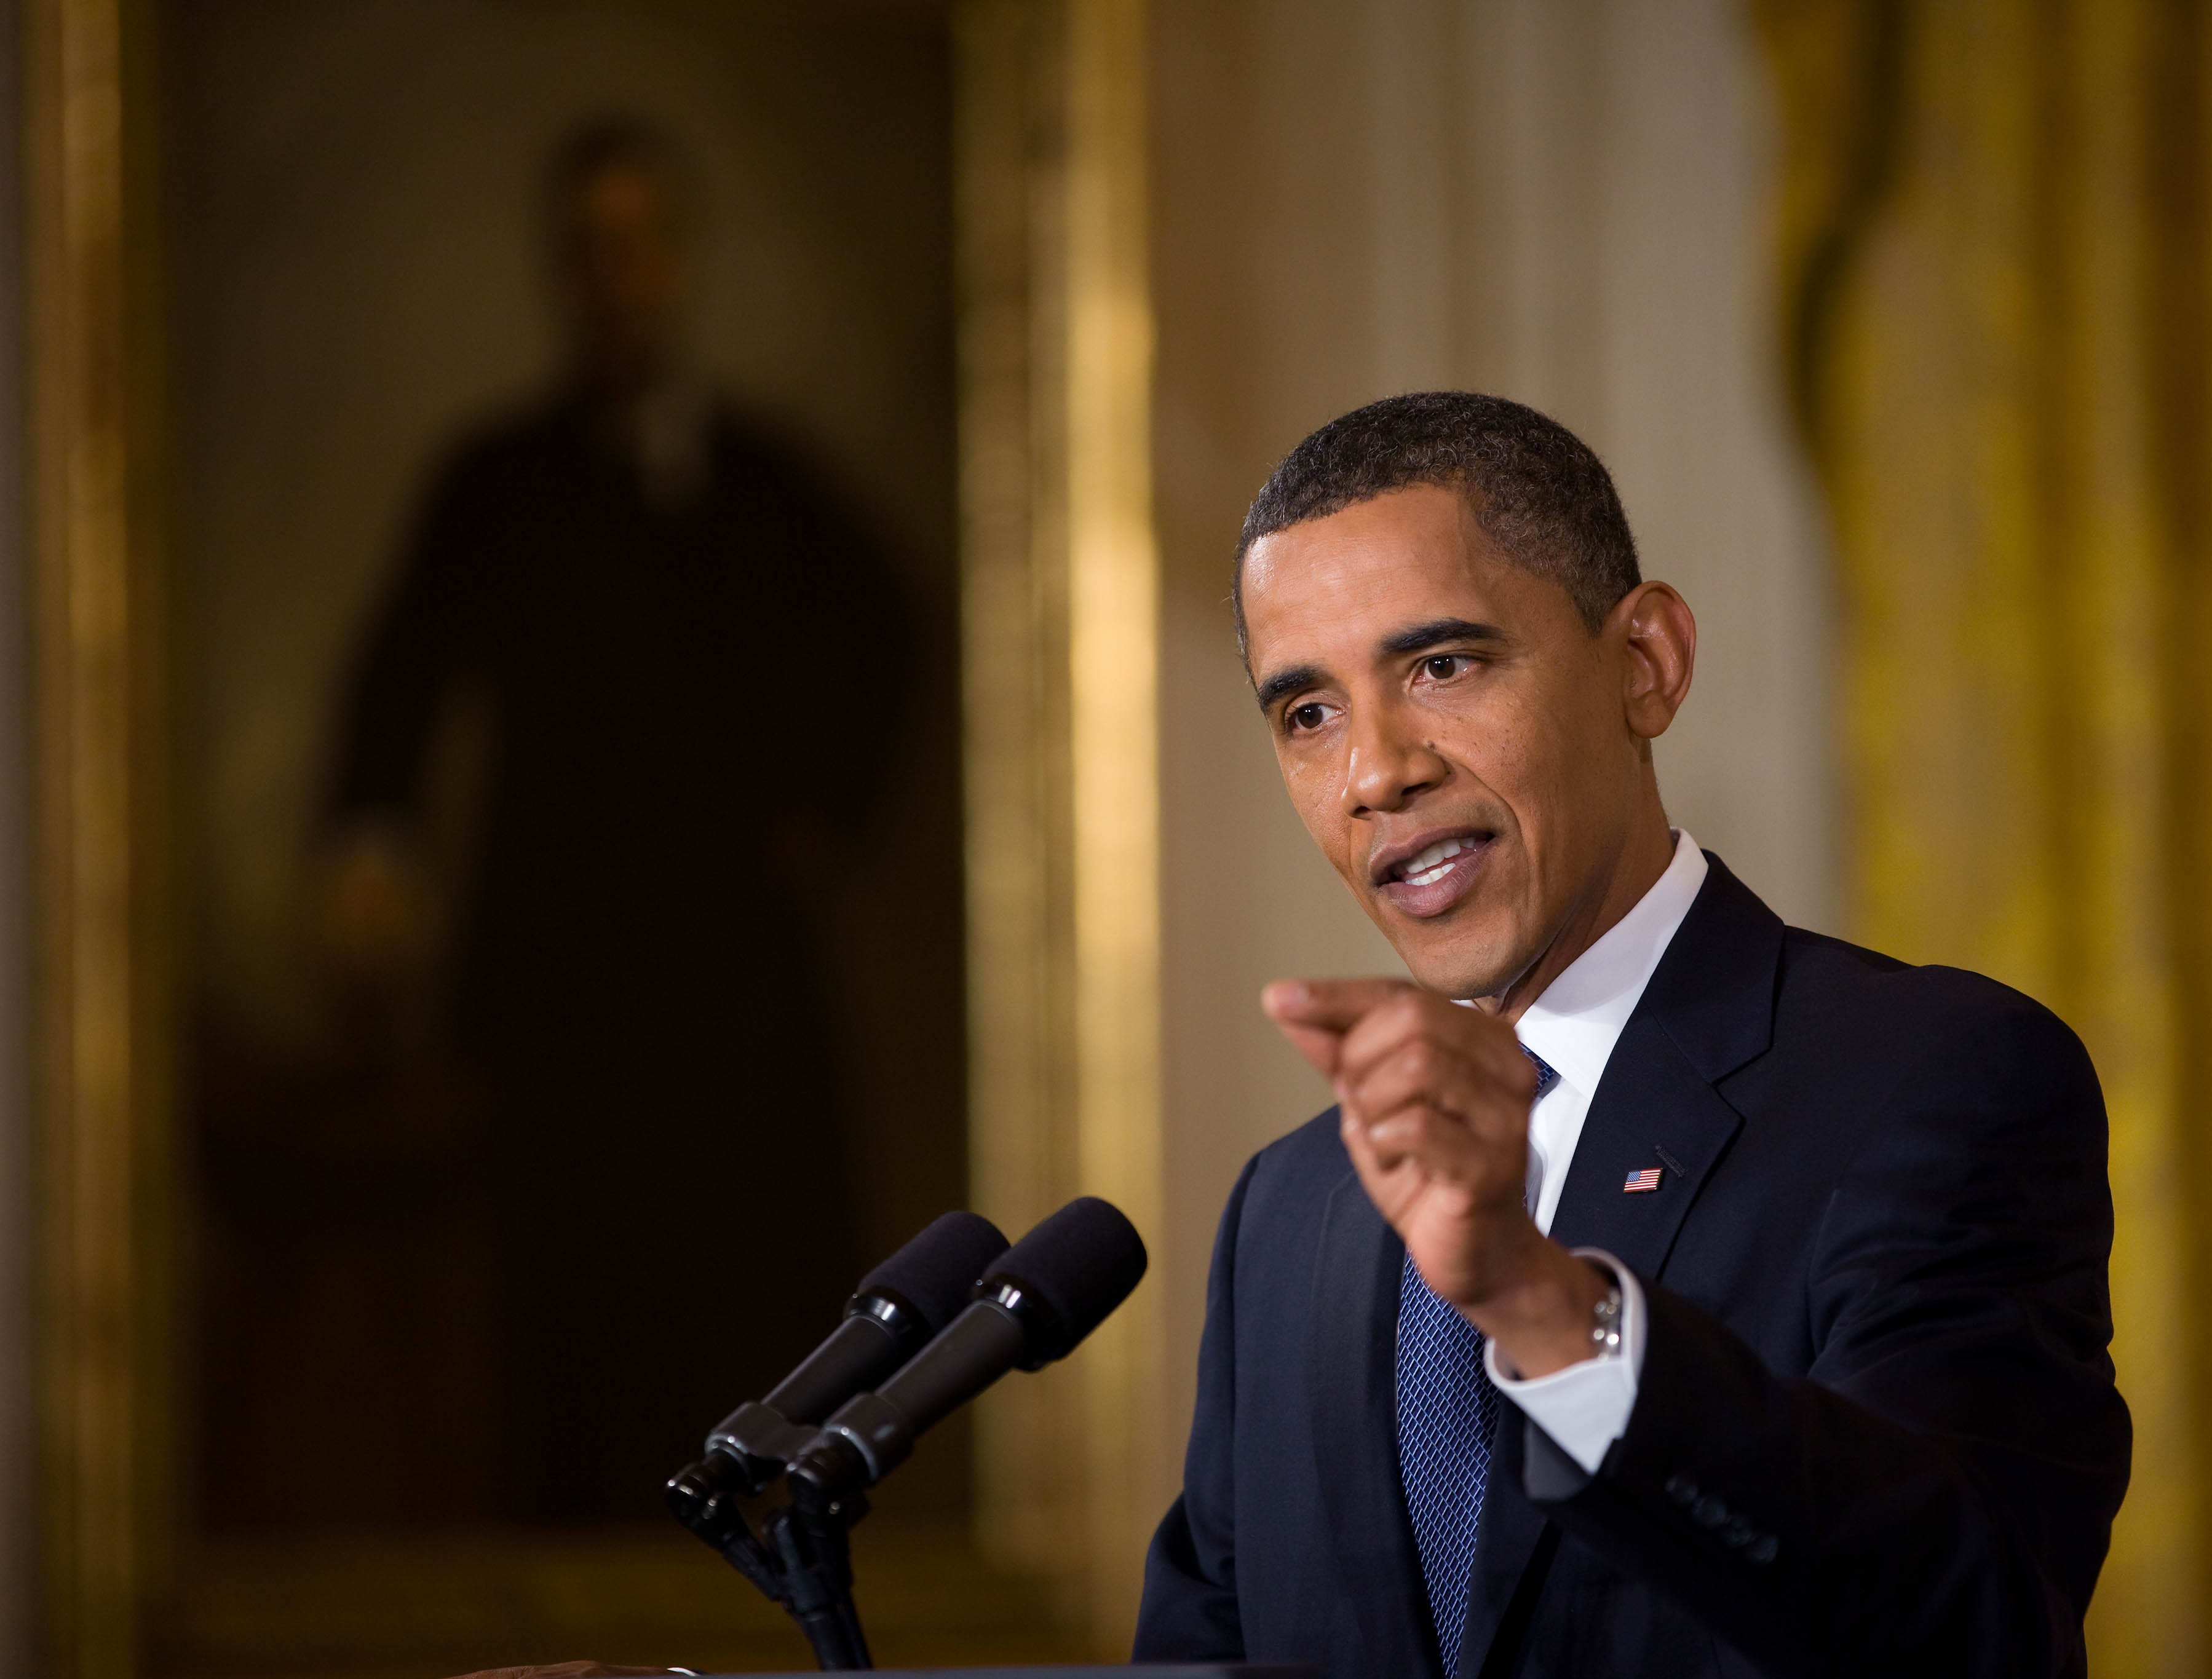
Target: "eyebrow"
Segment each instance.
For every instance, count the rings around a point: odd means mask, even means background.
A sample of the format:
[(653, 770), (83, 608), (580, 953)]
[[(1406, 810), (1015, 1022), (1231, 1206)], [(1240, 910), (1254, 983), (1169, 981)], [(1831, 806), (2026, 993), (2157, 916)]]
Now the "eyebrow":
[[(1419, 623), (1390, 633), (1380, 644), (1380, 651), (1387, 656), (1401, 657), (1449, 643), (1480, 642), (1496, 644), (1509, 639), (1499, 627), (1458, 618), (1440, 618)], [(1283, 699), (1323, 679), (1320, 667), (1308, 664), (1278, 672), (1255, 686), (1255, 697), (1262, 712), (1270, 712)]]
[(1444, 643), (1473, 641), (1498, 643), (1508, 639), (1504, 631), (1496, 626), (1455, 618), (1440, 618), (1415, 625), (1387, 636), (1381, 644), (1381, 650), (1387, 654), (1400, 656), (1419, 652)]
[(1291, 694), (1319, 682), (1322, 674), (1318, 666), (1306, 665), (1281, 671), (1269, 677), (1266, 682), (1255, 685), (1255, 699), (1263, 712), (1272, 711), (1276, 704)]

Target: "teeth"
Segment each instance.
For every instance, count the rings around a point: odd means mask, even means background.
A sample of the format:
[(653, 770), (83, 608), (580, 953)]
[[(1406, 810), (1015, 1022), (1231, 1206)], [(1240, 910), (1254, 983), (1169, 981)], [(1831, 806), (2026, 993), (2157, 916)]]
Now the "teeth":
[(1445, 864), (1462, 852), (1470, 848), (1471, 842), (1456, 838), (1437, 842), (1402, 864), (1402, 877), (1408, 885), (1425, 886), (1440, 881), (1449, 871)]

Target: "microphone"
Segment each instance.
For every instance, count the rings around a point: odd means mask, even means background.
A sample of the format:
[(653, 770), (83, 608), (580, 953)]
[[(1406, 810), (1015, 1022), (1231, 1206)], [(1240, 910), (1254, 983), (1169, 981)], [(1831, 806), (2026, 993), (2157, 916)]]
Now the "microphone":
[(851, 1495), (878, 1482), (910, 1454), (915, 1438), (1015, 1367), (1032, 1372), (1066, 1355), (1127, 1297), (1147, 1270), (1147, 1253), (1137, 1230), (1118, 1209), (1102, 1199), (1085, 1196), (1052, 1214), (990, 1266), (975, 1287), (975, 1300), (945, 1330), (878, 1389), (848, 1400), (788, 1465), (794, 1501), (836, 1518)]
[(667, 1482), (667, 1500), (677, 1517), (696, 1532), (726, 1526), (717, 1511), (734, 1516), (736, 1500), (761, 1491), (813, 1437), (812, 1427), (844, 1400), (883, 1382), (959, 1314), (984, 1270), (1009, 1249), (1006, 1239), (991, 1221), (972, 1212), (955, 1211), (942, 1215), (864, 1277), (848, 1304), (843, 1323), (763, 1400), (746, 1403), (725, 1417), (707, 1437), (705, 1457)]

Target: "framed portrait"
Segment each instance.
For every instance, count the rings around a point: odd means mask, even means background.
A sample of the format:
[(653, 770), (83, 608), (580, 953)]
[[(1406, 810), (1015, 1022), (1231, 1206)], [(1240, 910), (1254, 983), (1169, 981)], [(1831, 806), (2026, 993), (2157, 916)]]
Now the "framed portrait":
[[(39, 781), (46, 1637), (59, 1672), (403, 1673), (594, 1653), (696, 1665), (800, 1664), (804, 1644), (661, 1507), (661, 1487), (723, 1411), (763, 1390), (827, 1331), (860, 1272), (945, 1207), (971, 1203), (1018, 1229), (1079, 1187), (1157, 1195), (1156, 981), (1149, 827), (1151, 562), (1145, 492), (1141, 8), (838, 0), (832, 4), (27, 0), (26, 125)], [(1149, 1367), (1140, 1314), (1064, 1372), (933, 1436), (859, 1535), (864, 1609), (885, 1660), (1086, 1654), (1127, 1615), (1145, 1512), (1115, 1503), (1115, 1416)], [(1109, 699), (1081, 678), (1103, 657), (1136, 663)]]

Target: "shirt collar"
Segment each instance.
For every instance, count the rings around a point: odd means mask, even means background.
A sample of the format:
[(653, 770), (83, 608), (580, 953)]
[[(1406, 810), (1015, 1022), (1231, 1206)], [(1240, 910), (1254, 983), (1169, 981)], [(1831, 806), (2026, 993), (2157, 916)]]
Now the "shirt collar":
[(1695, 841), (1686, 831), (1675, 830), (1675, 852), (1668, 868), (1637, 904), (1559, 975), (1522, 1014), (1516, 1026), (1520, 1040), (1587, 1098), (1593, 1093), (1623, 1028), (1705, 881), (1709, 864)]

